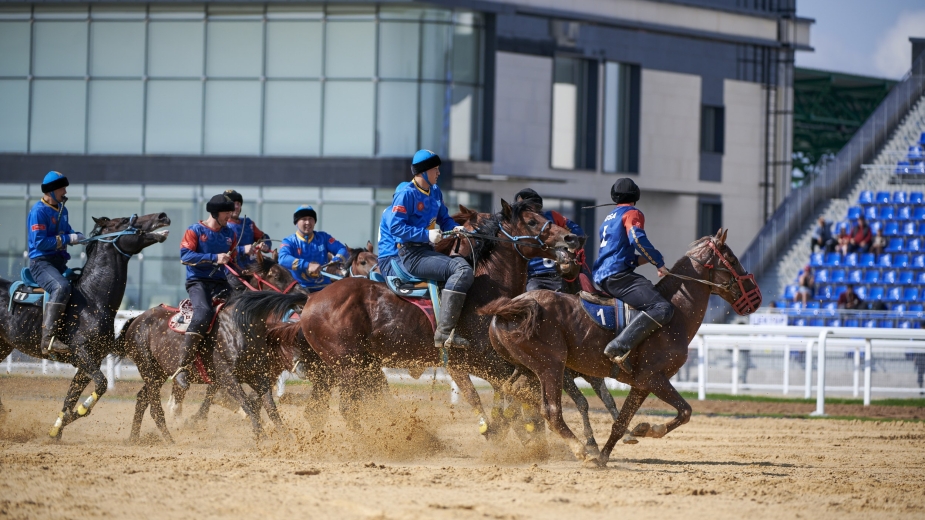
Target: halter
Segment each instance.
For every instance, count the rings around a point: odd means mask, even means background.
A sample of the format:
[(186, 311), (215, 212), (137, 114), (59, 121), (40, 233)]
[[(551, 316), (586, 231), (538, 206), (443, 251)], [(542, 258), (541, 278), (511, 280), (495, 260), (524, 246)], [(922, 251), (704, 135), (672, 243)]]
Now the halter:
[[(549, 247), (540, 238), (552, 221), (547, 220), (539, 232), (535, 235), (530, 235), (514, 236), (509, 233), (501, 226), (499, 226), (500, 232), (504, 234), (507, 239), (495, 236), (488, 235), (467, 231), (450, 231), (443, 234), (446, 235), (459, 235), (468, 239), (470, 237), (492, 241), (513, 244), (516, 252), (524, 259), (530, 261), (521, 251), (519, 247), (530, 247), (548, 251)], [(525, 244), (521, 242), (525, 240), (534, 240), (538, 244)]]
[[(711, 264), (707, 264), (689, 255), (685, 255), (708, 270), (710, 281), (669, 272), (668, 274), (674, 277), (695, 282), (729, 291), (738, 286), (740, 296), (731, 304), (735, 312), (740, 315), (746, 315), (755, 312), (763, 301), (760, 289), (753, 274), (749, 273), (740, 276), (716, 246), (712, 240), (707, 243), (726, 268), (715, 267)], [(715, 271), (728, 272), (732, 277), (723, 284), (718, 284), (712, 281), (712, 274)], [(750, 281), (756, 288), (746, 291), (744, 287), (743, 281)]]
[(128, 226), (126, 229), (116, 232), (92, 236), (78, 242), (82, 244), (89, 244), (93, 242), (100, 242), (108, 244), (112, 244), (115, 249), (121, 254), (127, 258), (131, 258), (135, 253), (130, 254), (123, 251), (118, 246), (117, 242), (120, 237), (128, 235), (141, 235), (145, 232), (135, 227), (134, 224), (138, 218), (137, 214), (133, 214), (129, 221)]
[(243, 275), (234, 270), (230, 265), (226, 264), (225, 268), (243, 284), (252, 291), (262, 291), (261, 287), (265, 286), (272, 290), (282, 294), (287, 294), (297, 283), (294, 279), (285, 289), (281, 290), (277, 287), (256, 273), (250, 273), (255, 278), (257, 287), (254, 286), (247, 282)]

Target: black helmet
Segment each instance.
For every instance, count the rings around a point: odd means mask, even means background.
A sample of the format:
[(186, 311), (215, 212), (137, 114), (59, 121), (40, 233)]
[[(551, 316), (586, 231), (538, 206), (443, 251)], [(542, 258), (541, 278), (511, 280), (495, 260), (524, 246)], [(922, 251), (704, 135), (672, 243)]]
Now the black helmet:
[(614, 202), (618, 204), (637, 202), (640, 197), (640, 190), (633, 180), (629, 178), (621, 178), (614, 183), (611, 190), (611, 197)]
[(515, 196), (515, 202), (519, 200), (524, 201), (528, 201), (534, 204), (538, 204), (541, 209), (543, 205), (543, 200), (541, 196), (534, 190), (530, 188), (526, 188), (519, 191)]
[(234, 211), (234, 202), (224, 194), (219, 194), (212, 197), (208, 202), (206, 206), (207, 212), (211, 214), (213, 218), (217, 218), (217, 214), (221, 212)]
[(225, 190), (224, 195), (234, 202), (238, 202), (243, 204), (243, 197), (240, 193), (233, 189)]

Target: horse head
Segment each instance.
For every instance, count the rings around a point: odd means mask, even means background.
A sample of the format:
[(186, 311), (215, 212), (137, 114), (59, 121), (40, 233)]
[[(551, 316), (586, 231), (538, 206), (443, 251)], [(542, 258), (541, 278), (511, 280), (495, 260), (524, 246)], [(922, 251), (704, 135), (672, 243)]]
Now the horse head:
[(276, 290), (277, 292), (286, 293), (298, 289), (297, 284), (290, 271), (277, 263), (278, 255), (275, 250), (272, 255), (266, 256), (262, 253), (256, 254), (256, 263), (251, 267), (246, 270), (241, 272), (241, 277), (246, 279), (250, 284), (259, 290)]
[(110, 242), (124, 255), (129, 256), (140, 253), (144, 248), (157, 243), (164, 243), (170, 230), (164, 229), (172, 223), (164, 212), (145, 215), (111, 219), (106, 217), (92, 217), (95, 224), (95, 226), (89, 237), (119, 233), (123, 233), (104, 242)]
[(559, 273), (570, 279), (579, 273), (580, 265), (576, 260), (576, 252), (583, 247), (585, 237), (579, 237), (566, 228), (557, 225), (548, 219), (541, 213), (536, 211), (536, 207), (527, 201), (516, 202), (512, 205), (502, 199), (502, 233), (516, 241), (515, 248), (524, 258), (547, 258), (556, 260)]
[(374, 251), (373, 245), (369, 240), (365, 248), (348, 249), (351, 254), (347, 261), (347, 271), (344, 276), (359, 277), (368, 277), (370, 272), (378, 265), (378, 258)]
[[(715, 235), (706, 237), (697, 242), (697, 246), (688, 256), (709, 271), (710, 281), (714, 283), (712, 294), (717, 294), (731, 305), (734, 311), (740, 315), (746, 315), (756, 311), (760, 307), (762, 300), (761, 292), (754, 275), (747, 272), (726, 242), (728, 231), (720, 228)], [(695, 250), (699, 250), (699, 256), (693, 256)]]

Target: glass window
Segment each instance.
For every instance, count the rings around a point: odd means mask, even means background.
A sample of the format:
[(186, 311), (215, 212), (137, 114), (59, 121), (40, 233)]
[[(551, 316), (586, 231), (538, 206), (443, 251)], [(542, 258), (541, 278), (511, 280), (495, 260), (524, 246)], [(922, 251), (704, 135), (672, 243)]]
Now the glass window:
[(257, 81), (209, 81), (206, 85), (205, 130), (205, 153), (214, 154), (247, 155), (260, 153), (261, 107), (261, 83)]
[(480, 125), (480, 109), (479, 90), (473, 87), (461, 85), (455, 85), (452, 90), (452, 102), (450, 110), (449, 158), (456, 160), (470, 160), (479, 156), (478, 150)]
[(323, 156), (353, 156), (368, 157), (373, 155), (373, 144), (374, 88), (372, 82), (357, 82), (329, 81), (325, 83), (324, 108)]
[(29, 92), (29, 80), (0, 80), (0, 152), (26, 152), (28, 144)]
[(445, 139), (444, 112), (445, 100), (450, 87), (444, 84), (422, 83), (420, 93), (420, 147), (435, 151), (438, 155), (445, 154)]
[(34, 15), (35, 19), (86, 19), (88, 16), (88, 5), (74, 4), (70, 5), (62, 4), (57, 5), (53, 4), (49, 5), (47, 4), (39, 3), (34, 6)]
[(21, 255), (28, 250), (27, 233), (26, 228), (28, 212), (31, 206), (27, 206), (27, 202), (21, 198), (16, 199), (0, 199), (0, 222), (4, 223), (0, 227), (0, 254)]
[(416, 151), (418, 118), (417, 83), (411, 82), (379, 82), (379, 89), (377, 127), (378, 155), (383, 156), (408, 156)]
[(449, 48), (451, 26), (442, 24), (428, 24), (424, 23), (422, 30), (422, 55), (421, 59), (422, 65), (421, 78), (431, 80), (446, 80), (446, 71)]
[(416, 79), (418, 74), (420, 27), (418, 23), (384, 23), (379, 25), (379, 77), (385, 78), (408, 79)]
[(376, 237), (370, 235), (373, 218), (373, 206), (366, 204), (348, 204), (324, 203), (319, 214), (319, 228), (330, 234), (338, 240), (349, 247), (358, 247), (365, 246), (367, 241)]
[[(144, 213), (165, 212), (172, 221), (171, 231), (165, 241), (160, 245), (153, 246), (145, 250), (145, 257), (163, 258), (161, 257), (179, 258), (180, 242), (186, 228), (202, 218), (199, 214), (198, 204), (194, 203), (192, 197), (182, 198), (178, 196), (167, 199), (146, 198), (144, 205)], [(177, 195), (183, 193), (184, 189), (188, 190), (188, 187), (177, 187)], [(146, 187), (146, 194), (149, 189)], [(178, 268), (178, 273), (182, 270)]]
[(608, 62), (605, 64), (603, 144), (603, 172), (638, 172), (639, 86), (639, 66)]
[(419, 8), (415, 8), (407, 6), (396, 6), (380, 5), (379, 18), (383, 20), (411, 20), (413, 21), (421, 19), (424, 11)]
[(320, 20), (323, 16), (323, 7), (320, 5), (300, 5), (296, 4), (278, 5), (267, 5), (266, 15), (268, 19), (316, 19)]
[(120, 153), (137, 154), (142, 152), (143, 109), (144, 105), (143, 91), (144, 87), (141, 80), (92, 80), (90, 84), (89, 100), (88, 153)]
[(95, 22), (91, 24), (90, 41), (91, 48), (90, 69), (92, 76), (106, 76), (139, 77), (144, 75), (144, 64), (145, 26), (144, 22)]
[(453, 81), (467, 83), (478, 83), (480, 74), (480, 46), (481, 32), (478, 28), (457, 24), (454, 28), (453, 41)]
[(299, 155), (316, 156), (320, 154), (321, 110), (321, 83), (316, 81), (266, 81), (264, 153), (270, 155)]
[(130, 5), (120, 4), (118, 5), (92, 5), (90, 14), (92, 19), (144, 19), (146, 12), (146, 5)]
[(188, 154), (201, 154), (202, 124), (202, 83), (197, 80), (175, 81), (153, 80), (148, 82), (146, 132), (145, 152), (151, 154), (165, 154), (169, 153)]
[(327, 16), (329, 19), (342, 20), (357, 20), (372, 19), (375, 17), (376, 7), (373, 5), (355, 5), (334, 4), (327, 6)]
[[(292, 222), (292, 218), (296, 208), (302, 204), (312, 203), (309, 200), (304, 202), (266, 202), (262, 204), (261, 211), (260, 220), (257, 221), (260, 229), (267, 233), (275, 239), (282, 239), (295, 233), (296, 229)], [(274, 243), (275, 248), (279, 247), (279, 243)], [(317, 212), (318, 205), (314, 204)]]
[(179, 22), (151, 21), (148, 28), (148, 75), (155, 77), (201, 77), (203, 73), (204, 24), (200, 22), (189, 21)]
[(176, 258), (169, 258), (163, 259), (150, 256), (148, 250), (159, 249), (167, 249), (165, 244), (152, 246), (145, 250), (145, 259), (140, 263), (142, 276), (143, 300), (139, 302), (139, 308), (144, 309), (153, 307), (163, 303), (175, 305), (183, 299), (188, 298), (188, 294), (185, 289), (185, 268), (179, 261), (179, 245), (176, 250)]
[(33, 84), (32, 117), (30, 141), (32, 153), (50, 152), (84, 153), (86, 105), (86, 82), (82, 80), (35, 80)]
[(724, 107), (708, 106), (702, 106), (701, 129), (701, 151), (703, 152), (723, 154), (724, 150)]
[(595, 169), (594, 155), (596, 136), (597, 63), (590, 60), (556, 57), (554, 63), (552, 138), (551, 163), (553, 168), (572, 169)]
[(87, 73), (87, 36), (88, 24), (84, 22), (43, 22), (34, 22), (34, 54), (35, 60), (33, 68), (35, 76), (53, 76), (57, 77), (74, 76), (84, 77)]
[(702, 199), (698, 201), (698, 234), (695, 239), (714, 234), (723, 226), (722, 219), (722, 203), (720, 199)]
[(323, 74), (321, 70), (322, 56), (322, 23), (313, 21), (275, 21), (267, 23), (267, 77), (319, 77)]
[(260, 77), (262, 73), (263, 39), (263, 22), (227, 22), (210, 22), (207, 27), (208, 39), (206, 63), (208, 77)]
[(204, 4), (163, 4), (153, 3), (149, 5), (149, 17), (152, 19), (201, 19), (205, 18)]
[(30, 55), (30, 23), (26, 21), (0, 22), (0, 76), (25, 76), (29, 75)]
[(376, 24), (372, 22), (328, 22), (326, 27), (325, 62), (325, 76), (336, 78), (372, 78), (375, 74), (375, 44)]

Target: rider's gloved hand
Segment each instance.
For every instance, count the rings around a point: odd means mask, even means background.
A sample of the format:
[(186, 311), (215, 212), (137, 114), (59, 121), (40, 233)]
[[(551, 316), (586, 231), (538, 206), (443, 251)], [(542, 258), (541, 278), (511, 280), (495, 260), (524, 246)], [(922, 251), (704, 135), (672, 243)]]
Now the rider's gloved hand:
[(78, 233), (68, 234), (68, 244), (70, 245), (74, 245), (79, 243), (79, 241), (84, 237), (80, 234)]
[(443, 234), (442, 230), (438, 229), (432, 229), (428, 231), (428, 238), (431, 243), (435, 245), (443, 239)]
[(458, 225), (459, 226), (455, 226), (452, 231), (458, 233), (463, 233), (467, 232), (466, 228), (464, 226)]
[(664, 266), (658, 268), (658, 276), (661, 277), (667, 276), (669, 274), (669, 270)]

